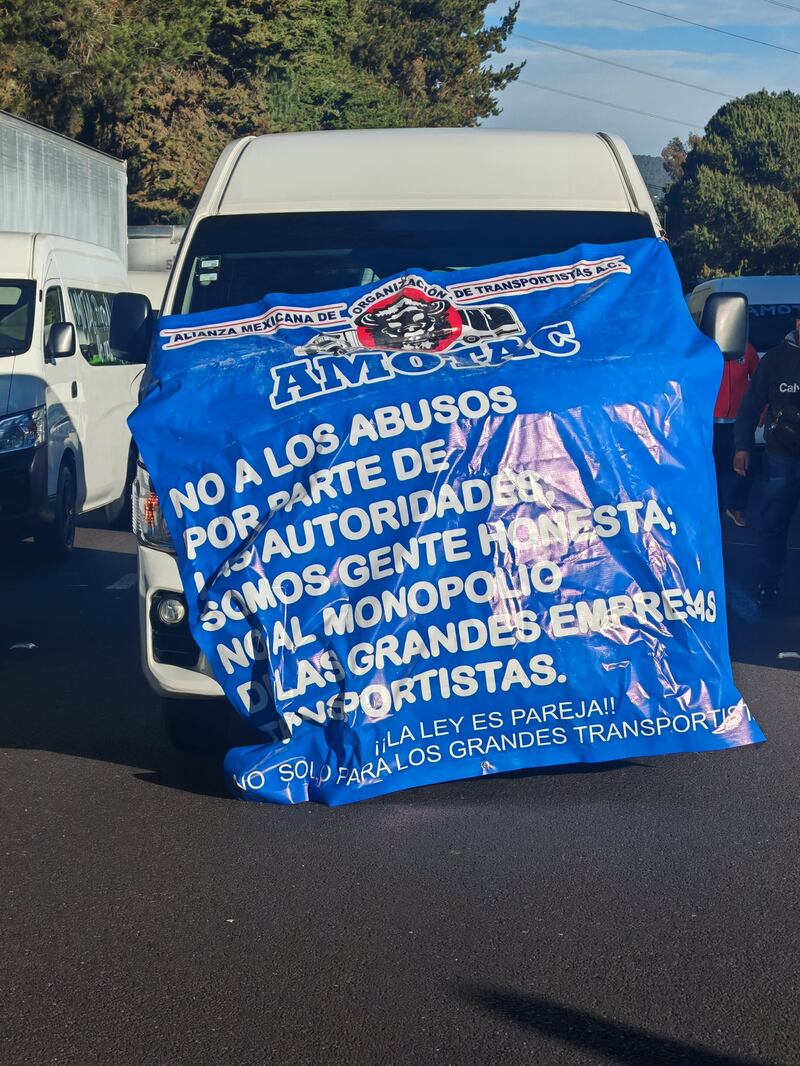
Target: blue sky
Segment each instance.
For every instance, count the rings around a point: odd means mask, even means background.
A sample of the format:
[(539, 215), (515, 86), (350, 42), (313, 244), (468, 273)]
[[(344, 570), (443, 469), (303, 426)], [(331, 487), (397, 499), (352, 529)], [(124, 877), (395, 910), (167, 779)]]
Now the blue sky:
[[(639, 67), (735, 96), (763, 88), (800, 90), (800, 56), (740, 41), (623, 6), (613, 0), (522, 0), (516, 31), (523, 34), (634, 67)], [(704, 123), (726, 101), (723, 97), (665, 82), (530, 43), (514, 35), (501, 61), (528, 60), (520, 78), (585, 96), (664, 116), (668, 121), (636, 115), (516, 83), (501, 94), (502, 115), (485, 121), (486, 126), (590, 131), (603, 130), (621, 134), (635, 153), (657, 154), (673, 135), (685, 136)], [(644, 6), (800, 51), (800, 0), (705, 0), (703, 4), (686, 0), (638, 0)], [(505, 0), (487, 8), (487, 21), (496, 21), (510, 4)]]

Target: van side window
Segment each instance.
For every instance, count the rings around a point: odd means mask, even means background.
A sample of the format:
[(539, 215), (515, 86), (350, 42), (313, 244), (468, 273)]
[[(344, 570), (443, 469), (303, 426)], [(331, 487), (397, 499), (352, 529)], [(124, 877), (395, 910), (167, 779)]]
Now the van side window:
[(77, 288), (69, 288), (69, 295), (75, 320), (78, 343), (83, 356), (90, 365), (112, 365), (117, 363), (111, 352), (108, 341), (109, 337), (110, 314), (113, 294)]
[(44, 319), (43, 323), (44, 327), (44, 338), (46, 343), (50, 326), (56, 323), (65, 321), (63, 299), (61, 291), (59, 287), (50, 287), (45, 293), (43, 309)]

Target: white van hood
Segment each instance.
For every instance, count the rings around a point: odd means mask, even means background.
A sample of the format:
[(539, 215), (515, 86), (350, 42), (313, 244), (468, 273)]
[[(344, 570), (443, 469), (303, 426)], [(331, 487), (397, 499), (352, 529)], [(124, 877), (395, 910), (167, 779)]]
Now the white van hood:
[(0, 357), (0, 418), (30, 410), (45, 403), (46, 384), (39, 369), (27, 358), (29, 352), (21, 355)]

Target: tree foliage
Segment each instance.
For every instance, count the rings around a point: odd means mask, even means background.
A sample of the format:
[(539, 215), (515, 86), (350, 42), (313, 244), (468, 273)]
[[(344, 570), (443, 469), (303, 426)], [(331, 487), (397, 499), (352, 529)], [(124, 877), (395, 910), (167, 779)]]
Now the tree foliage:
[(517, 3), (496, 26), (485, 27), (486, 0), (69, 0), (0, 0), (0, 107), (128, 160), (131, 221), (180, 221), (188, 214), (223, 144), (244, 133), (397, 126), (473, 125), (498, 111), (497, 94), (518, 75), (521, 67), (493, 65), (515, 23)]
[[(710, 120), (703, 136), (693, 142), (666, 197), (667, 227), (676, 260), (685, 285), (690, 286), (701, 280), (730, 274), (800, 274), (800, 95), (791, 92), (771, 93), (763, 90), (725, 104)], [(678, 159), (676, 147), (672, 141), (665, 150)]]
[(521, 66), (508, 65), (497, 70), (489, 70), (485, 65), (495, 54), (502, 52), (505, 41), (513, 29), (519, 4), (515, 4), (498, 25), (484, 29), (486, 3), (481, 0), (367, 0), (362, 4), (363, 28), (355, 45), (354, 56), (358, 66), (371, 72), (381, 83), (393, 85), (399, 93), (408, 126), (471, 126), (480, 118), (499, 113), (495, 95), (520, 73)]
[(661, 151), (661, 158), (665, 169), (670, 179), (670, 184), (682, 177), (685, 164), (690, 150), (696, 147), (701, 138), (695, 134), (690, 134), (685, 144), (680, 137), (673, 137)]

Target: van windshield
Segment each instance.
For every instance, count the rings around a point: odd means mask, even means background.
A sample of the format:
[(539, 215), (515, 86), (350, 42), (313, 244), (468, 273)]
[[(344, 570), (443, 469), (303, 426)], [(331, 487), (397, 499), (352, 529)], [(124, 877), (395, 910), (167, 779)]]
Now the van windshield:
[(16, 280), (0, 279), (0, 356), (16, 355), (27, 351), (31, 342), (35, 303), (35, 282), (28, 280)]
[(560, 252), (580, 243), (616, 243), (654, 235), (651, 221), (646, 215), (619, 212), (423, 211), (297, 213), (212, 217), (199, 223), (186, 258), (173, 305), (174, 313), (190, 313), (254, 302), (272, 291), (300, 294), (365, 285), (413, 266), (433, 270), (451, 270)]
[(793, 304), (749, 304), (749, 339), (756, 349), (762, 353), (777, 345), (791, 332), (796, 328), (796, 323), (800, 316), (800, 299)]

